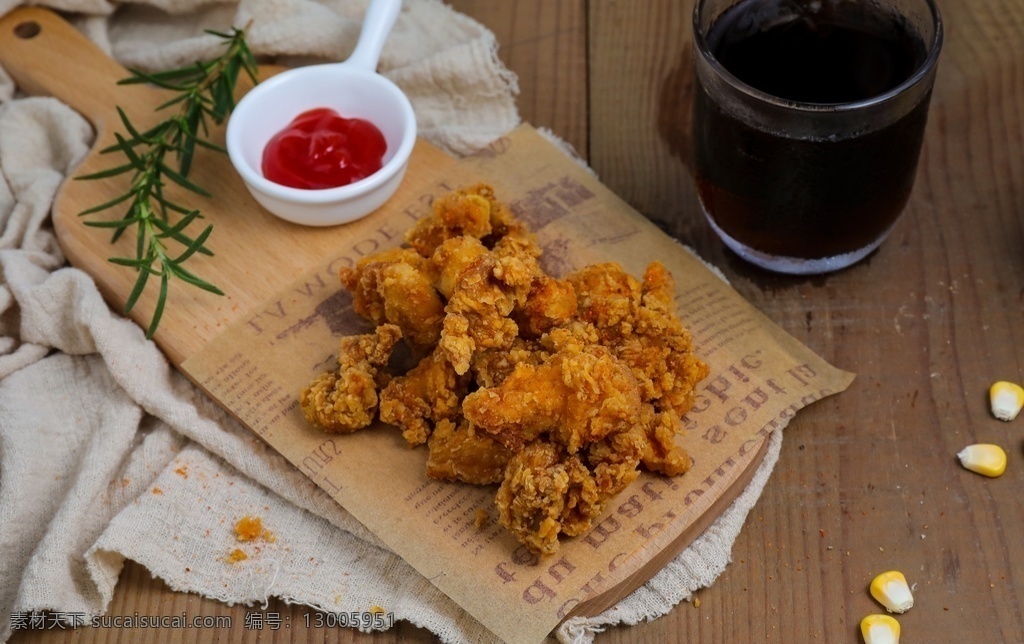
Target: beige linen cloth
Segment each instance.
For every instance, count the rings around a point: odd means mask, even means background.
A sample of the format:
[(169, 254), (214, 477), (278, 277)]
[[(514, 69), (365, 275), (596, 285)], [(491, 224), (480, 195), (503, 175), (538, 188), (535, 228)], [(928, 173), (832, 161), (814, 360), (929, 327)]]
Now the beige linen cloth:
[[(362, 611), (377, 605), (449, 642), (489, 642), (493, 636), (392, 552), (299, 472), (211, 402), (171, 367), (138, 327), (109, 309), (89, 275), (66, 265), (48, 219), (52, 200), (61, 182), (91, 146), (92, 130), (82, 117), (54, 99), (22, 97), (4, 73), (0, 75), (0, 643), (12, 633), (12, 614), (47, 610), (89, 616), (105, 613), (125, 558), (139, 562), (174, 589), (259, 608), (272, 596), (328, 611)], [(81, 30), (124, 65), (158, 69), (186, 63), (214, 53), (218, 42), (201, 31), (253, 21), (248, 41), (256, 52), (296, 63), (345, 58), (356, 40), (366, 0), (244, 0), (237, 4), (190, 0), (154, 0), (120, 7), (102, 0), (55, 0), (41, 3), (66, 12)], [(408, 0), (381, 58), (381, 69), (412, 97), (423, 137), (456, 154), (470, 153), (518, 124), (515, 77), (498, 60), (493, 33), (436, 0)], [(776, 462), (782, 435), (775, 431), (769, 455), (744, 494), (698, 541), (635, 593), (601, 616), (569, 620), (554, 635), (563, 641), (586, 642), (607, 625), (631, 624), (665, 614), (699, 587), (709, 586), (729, 561), (731, 545)], [(277, 539), (237, 544), (232, 526), (245, 515), (258, 516)], [(225, 559), (240, 544), (250, 559), (232, 566)], [(0, 0), (0, 14), (19, 3)]]

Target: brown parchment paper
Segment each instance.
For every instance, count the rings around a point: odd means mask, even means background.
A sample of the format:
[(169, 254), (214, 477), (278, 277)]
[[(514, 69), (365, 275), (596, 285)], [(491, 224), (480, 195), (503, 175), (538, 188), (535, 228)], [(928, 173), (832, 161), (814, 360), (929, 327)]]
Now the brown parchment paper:
[[(847, 388), (854, 376), (835, 369), (769, 321), (687, 251), (610, 192), (588, 172), (525, 125), (477, 155), (454, 163), (441, 182), (421, 186), (413, 203), (390, 203), (373, 215), (331, 259), (223, 333), (181, 366), (183, 370), (215, 399), (293, 463), (421, 573), (500, 638), (511, 642), (540, 641), (568, 614), (595, 614), (632, 590), (691, 541), (740, 492), (762, 456), (766, 436), (785, 425), (802, 407)], [(680, 440), (695, 460), (691, 472), (673, 479), (644, 474), (615, 500), (587, 534), (563, 541), (557, 554), (540, 559), (516, 543), (494, 520), (480, 529), (474, 524), (477, 508), (487, 509), (493, 520), (495, 488), (434, 481), (425, 477), (426, 448), (410, 449), (396, 429), (380, 425), (349, 435), (328, 435), (307, 425), (297, 404), (298, 391), (319, 373), (335, 365), (339, 337), (371, 329), (352, 310), (350, 296), (340, 288), (336, 272), (370, 253), (401, 244), (403, 234), (417, 218), (427, 215), (434, 197), (481, 180), (493, 185), (499, 198), (535, 231), (544, 250), (543, 265), (556, 277), (587, 264), (616, 260), (637, 277), (651, 260), (663, 261), (676, 278), (680, 316), (693, 334), (699, 355), (711, 365), (711, 375), (700, 385), (695, 408), (683, 419), (688, 432)]]

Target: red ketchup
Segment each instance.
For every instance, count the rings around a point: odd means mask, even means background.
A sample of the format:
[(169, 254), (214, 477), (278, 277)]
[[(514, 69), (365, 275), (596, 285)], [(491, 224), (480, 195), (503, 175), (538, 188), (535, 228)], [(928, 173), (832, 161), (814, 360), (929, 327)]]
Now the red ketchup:
[(264, 149), (262, 160), (262, 171), (266, 178), (281, 185), (304, 189), (325, 189), (347, 185), (369, 176), (381, 168), (386, 150), (386, 141), (378, 128), (368, 121), (358, 118), (346, 119), (330, 108), (318, 108), (301, 113), (286, 127), (272, 138)]

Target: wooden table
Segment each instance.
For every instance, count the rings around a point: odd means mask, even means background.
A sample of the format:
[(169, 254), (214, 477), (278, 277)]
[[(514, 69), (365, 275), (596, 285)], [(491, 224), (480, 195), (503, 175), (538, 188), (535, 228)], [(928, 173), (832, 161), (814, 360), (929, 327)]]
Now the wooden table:
[[(733, 548), (733, 561), (714, 584), (654, 623), (608, 630), (597, 642), (857, 642), (861, 617), (882, 610), (868, 595), (868, 583), (877, 572), (899, 568), (916, 587), (917, 606), (900, 618), (906, 642), (1024, 642), (1024, 416), (1012, 424), (995, 420), (988, 411), (987, 389), (995, 379), (1024, 380), (1024, 0), (939, 0), (947, 31), (916, 188), (905, 216), (883, 248), (856, 267), (828, 277), (788, 278), (755, 270), (725, 250), (704, 223), (686, 167), (692, 1), (536, 0), (454, 0), (452, 4), (493, 30), (501, 44), (499, 55), (519, 76), (522, 118), (550, 129), (573, 145), (613, 190), (645, 214), (668, 225), (678, 238), (721, 269), (739, 292), (783, 328), (837, 366), (859, 374), (849, 391), (804, 409), (786, 430), (781, 459)], [(111, 606), (111, 614), (232, 615), (232, 629), (159, 633), (161, 641), (361, 642), (432, 641), (431, 634), (404, 624), (384, 634), (364, 635), (349, 630), (308, 631), (300, 627), (308, 608), (270, 604), (293, 628), (255, 631), (242, 628), (245, 609), (170, 591), (138, 565), (128, 564)], [(997, 442), (1010, 453), (1007, 474), (989, 480), (961, 469), (954, 454), (974, 442)], [(82, 629), (69, 637), (74, 641), (150, 641), (155, 633)], [(20, 632), (11, 642), (59, 641), (58, 632)]]

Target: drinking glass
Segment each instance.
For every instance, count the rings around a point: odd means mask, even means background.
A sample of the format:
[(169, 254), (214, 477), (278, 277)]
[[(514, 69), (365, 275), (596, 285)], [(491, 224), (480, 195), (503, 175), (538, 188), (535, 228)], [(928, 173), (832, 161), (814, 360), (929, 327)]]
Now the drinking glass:
[(695, 82), (693, 127), (694, 171), (700, 203), (710, 225), (727, 246), (747, 261), (772, 271), (795, 274), (816, 274), (838, 270), (856, 263), (876, 249), (892, 231), (909, 198), (914, 181), (943, 34), (941, 18), (932, 0), (698, 0), (693, 13)]

